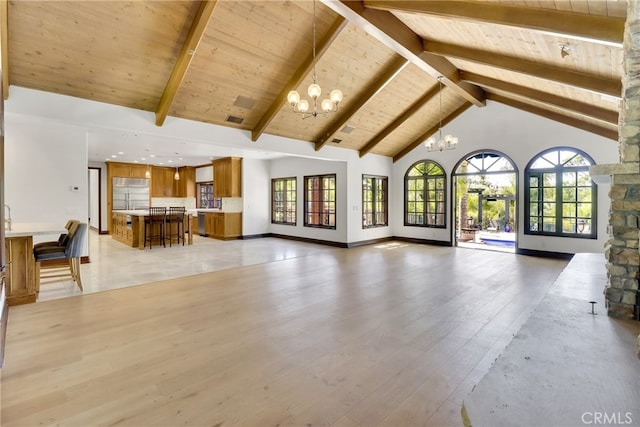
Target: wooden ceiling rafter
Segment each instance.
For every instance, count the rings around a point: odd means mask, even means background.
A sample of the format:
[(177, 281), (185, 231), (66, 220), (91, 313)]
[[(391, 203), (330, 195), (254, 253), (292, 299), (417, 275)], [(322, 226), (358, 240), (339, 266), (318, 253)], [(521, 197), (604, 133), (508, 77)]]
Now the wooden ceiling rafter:
[(393, 156), (393, 162), (396, 162), (420, 145), (431, 136), (438, 132), (441, 126), (443, 127), (452, 121), (463, 113), (473, 105), (466, 101), (464, 103), (446, 117), (442, 119), (442, 121), (433, 126)]
[(425, 40), (423, 44), (426, 51), (447, 57), (452, 57), (517, 72), (539, 78), (552, 81), (606, 95), (617, 97), (621, 97), (622, 85), (621, 80), (611, 79), (582, 73), (534, 61), (498, 54), (488, 51), (429, 40)]
[(358, 101), (354, 103), (345, 111), (343, 111), (339, 118), (331, 124), (327, 131), (324, 131), (321, 139), (315, 143), (315, 151), (320, 150), (329, 140), (333, 135), (343, 128), (354, 115), (377, 94), (381, 91), (406, 67), (411, 63), (403, 56), (397, 56), (378, 77), (375, 82), (367, 87), (365, 93), (358, 95)]
[(442, 83), (446, 86), (454, 90), (457, 94), (478, 107), (485, 106), (485, 94), (481, 88), (463, 81), (459, 79), (456, 67), (445, 58), (424, 52), (423, 41), (420, 37), (390, 12), (367, 8), (362, 1), (341, 0), (341, 1), (322, 0), (324, 4), (379, 41), (420, 68), (433, 77), (443, 76)]
[(213, 13), (217, 0), (206, 0), (201, 1), (185, 41), (178, 56), (159, 102), (155, 112), (156, 116), (155, 125), (162, 126), (165, 120), (169, 110), (183, 81), (187, 71), (201, 41), (210, 19)]
[(2, 91), (4, 100), (7, 100), (9, 96), (9, 67), (8, 44), (8, 0), (0, 0), (0, 56), (2, 75)]
[(611, 110), (603, 108), (587, 103), (569, 99), (564, 97), (507, 82), (489, 77), (465, 71), (461, 71), (460, 75), (462, 79), (484, 87), (488, 87), (522, 97), (530, 99), (580, 114), (615, 125), (618, 124), (619, 115), (617, 110)]
[(618, 140), (618, 133), (617, 129), (612, 129), (582, 120), (571, 117), (520, 101), (503, 95), (487, 92), (487, 99), (504, 104), (523, 111), (527, 112), (561, 123), (616, 141)]
[(438, 94), (440, 88), (438, 84), (429, 90), (420, 98), (416, 101), (398, 117), (370, 140), (366, 144), (359, 152), (359, 157), (362, 157), (367, 154), (379, 144), (389, 135), (410, 118), (431, 99)]
[[(287, 97), (289, 92), (296, 89), (304, 79), (312, 70), (314, 58), (311, 51), (301, 64), (296, 70), (291, 78), (278, 95), (260, 119), (256, 126), (251, 131), (252, 137), (252, 141), (256, 142), (276, 115), (280, 112), (282, 107), (287, 103)], [(316, 61), (324, 55), (338, 36), (348, 25), (348, 21), (341, 16), (338, 17), (324, 36), (316, 45)]]
[(364, 0), (365, 7), (378, 10), (426, 14), (449, 18), (509, 26), (567, 36), (598, 43), (622, 45), (625, 20), (621, 18), (568, 12), (560, 10), (523, 7), (487, 2), (467, 1), (435, 1), (377, 0)]

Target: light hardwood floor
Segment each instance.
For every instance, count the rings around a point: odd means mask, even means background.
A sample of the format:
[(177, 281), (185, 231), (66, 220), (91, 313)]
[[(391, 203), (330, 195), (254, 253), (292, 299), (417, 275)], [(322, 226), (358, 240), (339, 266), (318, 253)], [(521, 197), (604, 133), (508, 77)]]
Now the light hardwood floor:
[[(478, 383), (562, 270), (566, 261), (458, 248), (445, 248), (396, 242), (349, 249), (340, 249), (269, 238), (234, 242), (215, 242), (215, 249), (207, 248), (209, 258), (252, 258), (252, 263), (155, 283), (10, 308), (5, 366), (2, 370), (2, 426), (62, 425), (67, 426), (122, 425), (131, 426), (226, 425), (259, 426), (366, 426), (461, 425), (460, 406), (464, 397)], [(161, 256), (171, 252), (153, 251), (130, 250), (132, 255)], [(201, 269), (204, 257), (196, 260), (190, 271)], [(122, 266), (135, 272), (139, 265), (133, 261)], [(267, 247), (275, 250), (269, 257)]]

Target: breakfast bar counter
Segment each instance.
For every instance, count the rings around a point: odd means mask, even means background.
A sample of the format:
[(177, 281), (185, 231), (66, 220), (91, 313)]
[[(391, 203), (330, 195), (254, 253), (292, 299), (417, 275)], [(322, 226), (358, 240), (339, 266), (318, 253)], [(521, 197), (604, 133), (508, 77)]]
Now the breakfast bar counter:
[(35, 275), (35, 261), (33, 251), (33, 236), (52, 236), (51, 240), (55, 240), (59, 234), (67, 233), (66, 229), (60, 225), (44, 223), (13, 223), (10, 230), (5, 230), (5, 244), (6, 260), (8, 265), (5, 284), (7, 303), (11, 305), (15, 305), (35, 302), (37, 298), (37, 283)]
[[(149, 210), (120, 210), (112, 212), (112, 238), (127, 245), (141, 250), (145, 248), (144, 241), (144, 232), (145, 218), (149, 216)], [(191, 215), (185, 213), (184, 230), (186, 234), (185, 244), (192, 244), (191, 219)]]

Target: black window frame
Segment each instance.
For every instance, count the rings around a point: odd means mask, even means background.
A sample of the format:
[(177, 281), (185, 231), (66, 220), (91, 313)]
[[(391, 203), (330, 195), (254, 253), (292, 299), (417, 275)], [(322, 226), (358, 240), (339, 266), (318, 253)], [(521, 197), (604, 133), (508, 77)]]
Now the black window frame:
[[(362, 229), (384, 227), (388, 226), (388, 176), (364, 174), (362, 176)], [(367, 200), (367, 185), (371, 186), (371, 194), (372, 200)], [(372, 219), (371, 224), (367, 224), (368, 216)], [(369, 204), (371, 207), (371, 212), (368, 211)], [(369, 185), (364, 182), (371, 180)]]
[[(271, 183), (271, 223), (275, 224), (297, 226), (297, 177), (284, 177), (282, 178), (272, 178)], [(287, 183), (293, 182), (295, 188), (292, 190), (288, 189)], [(276, 187), (278, 183), (282, 183), (285, 188), (281, 190), (277, 190)], [(280, 210), (277, 205), (277, 201), (281, 201), (282, 205), (282, 209)], [(278, 214), (282, 215), (283, 219), (281, 220), (275, 219)], [(281, 200), (278, 200), (277, 192), (282, 194)], [(293, 221), (287, 220), (291, 218), (290, 214), (293, 214)], [(291, 195), (293, 195), (293, 201), (291, 201)], [(292, 208), (288, 207), (292, 204)]]
[[(590, 239), (597, 239), (597, 184), (590, 178), (590, 185), (580, 185), (579, 178), (579, 173), (589, 173), (589, 167), (596, 164), (591, 156), (579, 149), (573, 147), (561, 146), (547, 149), (537, 154), (530, 160), (525, 169), (524, 234), (531, 235)], [(554, 165), (547, 168), (533, 168), (534, 162), (554, 152), (558, 152), (558, 162)], [(590, 165), (571, 166), (566, 164), (579, 155), (583, 157)], [(578, 201), (579, 191), (590, 188), (591, 193), (590, 202)], [(587, 204), (591, 204), (590, 217), (579, 214), (579, 204)], [(575, 154), (561, 164), (559, 155), (561, 151), (569, 151)], [(575, 185), (566, 185), (564, 178), (566, 174), (576, 174)], [(545, 229), (545, 223), (544, 218), (554, 218), (555, 230)], [(553, 189), (555, 200), (544, 201), (545, 189)], [(545, 204), (555, 204), (553, 216), (545, 215)], [(574, 225), (574, 232), (566, 231), (564, 225), (564, 220), (576, 220), (568, 223)], [(545, 174), (555, 175), (553, 185), (545, 185)], [(575, 204), (575, 215), (568, 215), (564, 207)], [(580, 224), (588, 224), (588, 232), (580, 231)], [(532, 192), (532, 178), (537, 178), (537, 184)], [(532, 217), (537, 219), (532, 230)], [(535, 214), (531, 213), (533, 209), (537, 210)], [(532, 195), (537, 198), (532, 201)]]
[[(447, 226), (447, 175), (444, 167), (436, 161), (429, 159), (423, 159), (412, 164), (405, 173), (404, 182), (404, 200), (403, 207), (404, 225), (414, 227), (440, 228), (445, 229)], [(414, 191), (417, 198), (421, 192), (424, 205), (424, 209), (419, 213), (416, 209), (411, 210), (409, 204), (420, 202), (409, 197), (410, 191)], [(415, 169), (419, 169), (420, 164), (425, 164), (423, 175), (409, 175)], [(435, 194), (435, 200), (432, 200), (436, 207), (435, 212), (430, 211), (429, 194)], [(422, 215), (422, 222), (410, 222), (410, 214), (417, 215)], [(422, 182), (422, 189), (412, 190), (411, 180), (417, 183)], [(437, 174), (430, 173), (437, 167), (441, 172)], [(437, 221), (441, 217), (441, 224)], [(438, 205), (442, 211), (438, 211)]]
[[(304, 218), (303, 223), (304, 227), (328, 229), (336, 229), (337, 223), (337, 178), (336, 174), (324, 174), (322, 175), (314, 175), (304, 176)], [(310, 200), (309, 195), (309, 182), (313, 180), (318, 180), (319, 184), (318, 189), (311, 189), (312, 193), (316, 191), (323, 193), (321, 201)], [(323, 223), (310, 222), (311, 216), (317, 216), (323, 219)], [(325, 180), (333, 181), (333, 186), (326, 189)], [(327, 208), (326, 204), (333, 205), (333, 210)], [(318, 210), (311, 210), (312, 203)]]

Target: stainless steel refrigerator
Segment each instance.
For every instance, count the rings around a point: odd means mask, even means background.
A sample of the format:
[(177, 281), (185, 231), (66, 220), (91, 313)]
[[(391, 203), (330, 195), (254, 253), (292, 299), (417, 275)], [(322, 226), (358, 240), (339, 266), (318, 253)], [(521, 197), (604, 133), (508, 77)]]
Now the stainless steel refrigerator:
[(143, 178), (131, 178), (113, 177), (113, 205), (112, 210), (124, 210), (149, 209), (149, 179)]

